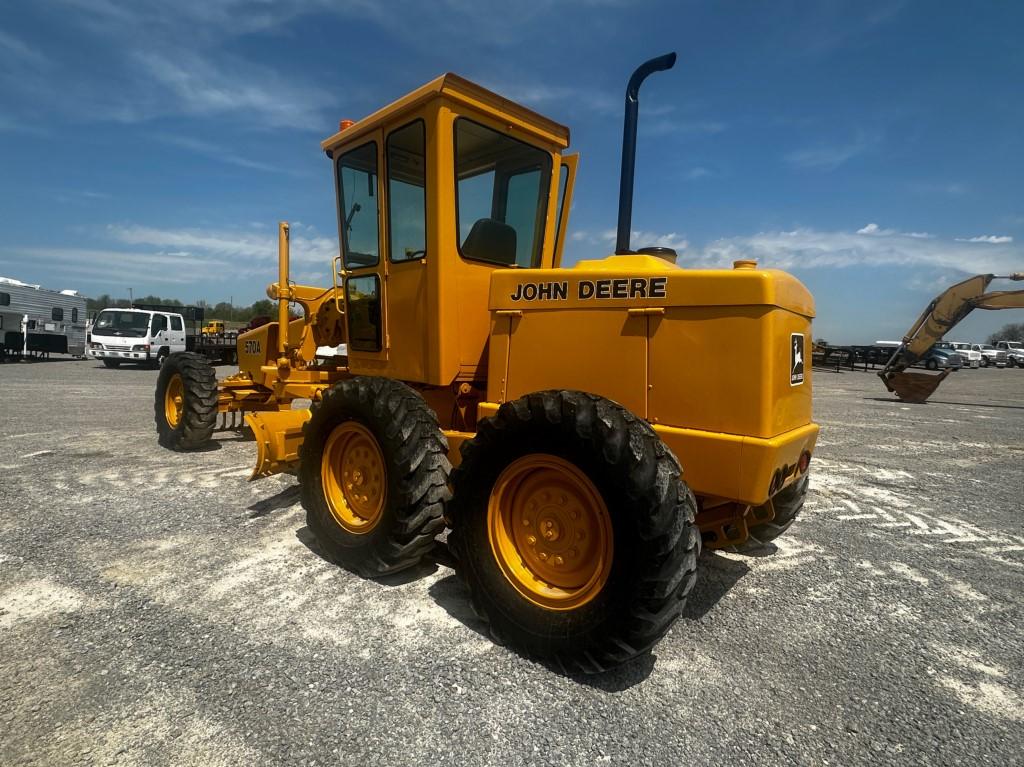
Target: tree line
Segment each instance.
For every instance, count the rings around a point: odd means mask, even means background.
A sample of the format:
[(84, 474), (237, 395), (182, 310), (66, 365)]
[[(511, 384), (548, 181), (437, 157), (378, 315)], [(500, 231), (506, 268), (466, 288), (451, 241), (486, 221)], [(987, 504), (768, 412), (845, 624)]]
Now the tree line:
[(1004, 326), (994, 333), (990, 335), (987, 342), (991, 344), (1001, 340), (1024, 342), (1024, 322), (1020, 323), (1010, 323)]
[[(197, 301), (192, 305), (204, 307), (206, 320), (216, 319), (231, 322), (248, 322), (256, 316), (276, 316), (276, 304), (268, 299), (261, 299), (248, 306), (231, 305), (228, 301), (211, 304), (202, 300)], [(103, 294), (94, 298), (87, 298), (87, 315), (91, 317), (103, 309), (110, 308), (130, 308), (131, 302), (125, 298), (114, 298), (107, 294)], [(153, 295), (146, 295), (135, 299), (135, 304), (154, 304), (179, 307), (186, 306), (179, 299), (162, 297)]]

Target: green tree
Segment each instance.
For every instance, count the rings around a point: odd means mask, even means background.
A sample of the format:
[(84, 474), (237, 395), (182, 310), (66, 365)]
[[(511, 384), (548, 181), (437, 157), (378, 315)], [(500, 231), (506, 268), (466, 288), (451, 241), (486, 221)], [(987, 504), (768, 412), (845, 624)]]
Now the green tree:
[(1004, 326), (988, 337), (988, 343), (993, 344), (999, 340), (1019, 341), (1024, 342), (1024, 322), (1020, 323), (1010, 323)]

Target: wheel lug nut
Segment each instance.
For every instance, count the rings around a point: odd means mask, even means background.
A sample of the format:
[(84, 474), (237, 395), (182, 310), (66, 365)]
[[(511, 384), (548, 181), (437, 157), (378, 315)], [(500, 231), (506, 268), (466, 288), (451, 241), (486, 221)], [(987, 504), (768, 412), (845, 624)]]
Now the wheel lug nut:
[(564, 564), (564, 559), (560, 556), (556, 556), (553, 561), (556, 566), (560, 566), (560, 565)]
[(548, 554), (545, 552), (541, 552), (538, 554), (538, 558), (542, 561), (546, 561), (548, 558)]
[(578, 520), (580, 515), (578, 510), (574, 509), (570, 512), (571, 519)]
[(534, 546), (536, 544), (537, 540), (536, 536), (531, 535), (527, 537), (527, 542), (530, 546)]

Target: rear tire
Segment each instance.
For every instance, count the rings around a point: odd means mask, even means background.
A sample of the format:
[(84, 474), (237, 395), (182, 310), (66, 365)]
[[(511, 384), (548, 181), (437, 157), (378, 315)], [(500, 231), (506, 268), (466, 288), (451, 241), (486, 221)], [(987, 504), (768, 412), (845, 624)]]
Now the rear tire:
[(738, 550), (755, 550), (763, 547), (786, 532), (796, 519), (802, 509), (809, 487), (809, 474), (805, 474), (802, 478), (785, 488), (770, 500), (774, 507), (774, 517), (770, 521), (751, 526), (748, 531), (749, 536), (747, 541), (737, 547)]
[(103, 359), (102, 362), (104, 366), (111, 369), (118, 368), (121, 364), (120, 360), (107, 359)]
[[(681, 479), (679, 462), (648, 424), (619, 405), (599, 396), (573, 391), (541, 391), (502, 405), (495, 416), (482, 421), (476, 437), (462, 445), (462, 463), (452, 474), (454, 497), (449, 507), (451, 530), (448, 540), (458, 563), (457, 572), (468, 588), (475, 611), (488, 623), (494, 640), (511, 644), (526, 655), (549, 660), (567, 670), (595, 673), (623, 663), (648, 651), (679, 617), (694, 582), (701, 541), (693, 525), (696, 501)], [(610, 518), (611, 564), (596, 594), (584, 583), (585, 599), (574, 599), (572, 586), (555, 593), (554, 599), (566, 598), (565, 607), (556, 607), (543, 589), (560, 588), (533, 559), (550, 547), (556, 552), (560, 534), (568, 540), (589, 541), (587, 525), (555, 524), (553, 539), (545, 533), (566, 507), (576, 520), (586, 520), (591, 511), (577, 509), (572, 492), (568, 505), (556, 481), (538, 486), (528, 473), (515, 494), (507, 494), (508, 475), (526, 459), (549, 462), (532, 476), (549, 476), (565, 465), (567, 482), (593, 487), (600, 499), (595, 505)], [(532, 543), (519, 560), (502, 548), (518, 524), (526, 525), (528, 521), (554, 544)], [(516, 511), (508, 527), (495, 528), (495, 518), (504, 521), (509, 505)], [(532, 575), (536, 579), (533, 594), (527, 578)], [(593, 558), (593, 548), (583, 554)]]
[[(190, 352), (176, 352), (167, 356), (158, 375), (155, 398), (155, 419), (159, 443), (166, 448), (177, 450), (188, 450), (200, 448), (210, 441), (216, 422), (218, 395), (216, 374), (205, 358)], [(169, 404), (169, 400), (178, 399), (177, 408)], [(169, 386), (172, 390), (170, 399), (168, 391)]]
[(299, 473), (302, 500), (308, 525), (330, 560), (365, 577), (374, 577), (416, 566), (433, 548), (435, 535), (444, 529), (443, 508), (449, 497), (447, 443), (434, 413), (419, 394), (403, 383), (387, 378), (357, 377), (342, 381), (324, 392), (322, 400), (314, 405), (311, 417), (305, 426)]
[(938, 364), (936, 360), (932, 359), (928, 359), (925, 364), (926, 369), (934, 371), (938, 368)]

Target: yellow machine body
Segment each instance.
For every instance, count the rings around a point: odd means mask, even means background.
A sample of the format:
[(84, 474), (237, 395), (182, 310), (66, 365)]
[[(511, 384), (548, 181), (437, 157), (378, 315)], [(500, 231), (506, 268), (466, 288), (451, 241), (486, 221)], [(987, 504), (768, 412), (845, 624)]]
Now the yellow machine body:
[[(293, 468), (309, 411), (301, 399), (317, 400), (325, 388), (354, 375), (391, 377), (413, 385), (435, 411), (449, 441), (452, 462), (460, 461), (459, 444), (475, 435), (476, 424), (506, 401), (544, 389), (578, 389), (612, 399), (651, 423), (684, 466), (684, 477), (706, 509), (736, 508), (718, 520), (738, 518), (802, 475), (818, 434), (811, 413), (811, 322), (815, 310), (809, 292), (793, 276), (740, 261), (734, 269), (692, 270), (649, 255), (617, 255), (560, 269), (575, 175), (576, 155), (562, 155), (569, 144), (569, 129), (449, 73), (362, 120), (348, 124), (321, 145), (334, 164), (341, 256), (334, 261), (335, 287), (313, 288), (289, 283), (287, 225), (282, 225), (280, 279), (267, 290), (287, 319), (287, 307), (298, 305), (304, 316), (290, 321), (287, 340), (277, 335), (282, 318), (238, 337), (239, 374), (220, 383), (220, 411), (244, 411), (260, 445), (255, 477)], [(514, 194), (526, 184), (536, 184), (535, 207), (513, 206)], [(347, 356), (316, 357), (317, 347), (347, 343)], [(486, 197), (490, 187), (489, 205), (473, 211), (469, 194)], [(514, 239), (507, 234), (513, 219), (518, 222)]]

